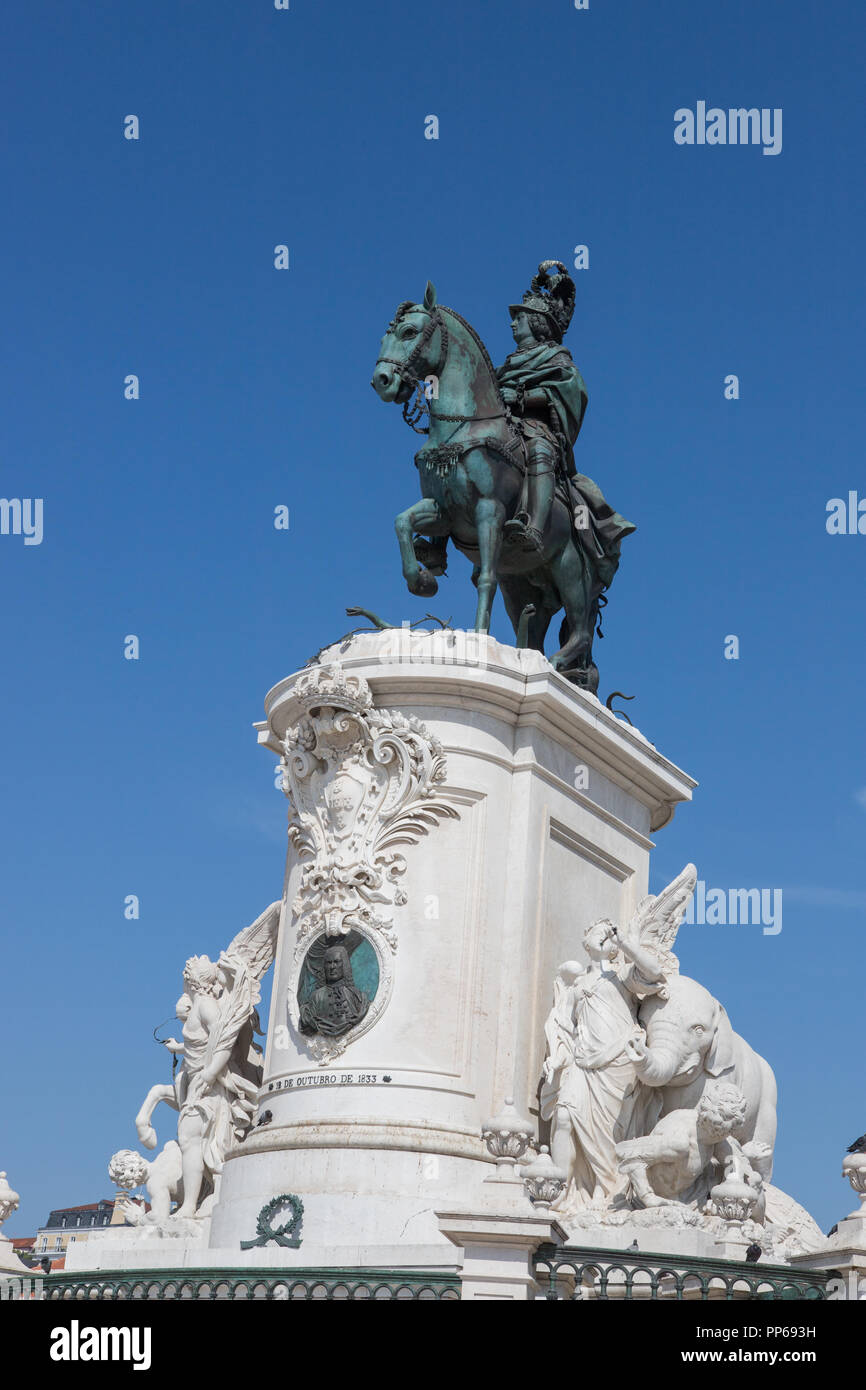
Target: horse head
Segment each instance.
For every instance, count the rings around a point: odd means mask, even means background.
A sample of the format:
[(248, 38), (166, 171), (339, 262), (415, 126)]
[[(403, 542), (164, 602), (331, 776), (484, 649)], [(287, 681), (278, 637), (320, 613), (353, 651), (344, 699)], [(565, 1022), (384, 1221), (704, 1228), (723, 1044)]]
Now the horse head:
[(382, 401), (402, 404), (408, 401), (418, 383), (441, 366), (445, 333), (433, 285), (428, 280), (423, 303), (401, 302), (382, 340), (371, 383)]

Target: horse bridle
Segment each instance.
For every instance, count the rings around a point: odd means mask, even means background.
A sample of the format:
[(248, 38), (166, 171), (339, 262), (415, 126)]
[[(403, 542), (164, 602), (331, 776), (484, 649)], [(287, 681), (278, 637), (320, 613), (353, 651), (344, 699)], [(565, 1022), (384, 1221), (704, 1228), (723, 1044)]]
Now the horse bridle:
[[(434, 411), (427, 398), (423, 383), (415, 368), (438, 327), (441, 332), (441, 351), (436, 370), (431, 375), (439, 376), (447, 358), (450, 339), (446, 322), (438, 305), (432, 309), (423, 309), (429, 316), (429, 322), (422, 331), (415, 346), (403, 363), (388, 357), (379, 357), (376, 364), (385, 363), (395, 366), (401, 381), (417, 392), (415, 400), (407, 399), (402, 408), (403, 419), (416, 433), (429, 434), (429, 427), (419, 427), (417, 422), (426, 414), (431, 418), (454, 423), (468, 423), (474, 421), (511, 417), (507, 407), (491, 416), (450, 415)], [(393, 332), (403, 317), (399, 311)]]
[[(438, 307), (431, 310), (422, 310), (429, 315), (428, 323), (422, 331), (414, 347), (404, 362), (384, 356), (377, 359), (377, 366), (381, 361), (395, 366), (402, 381), (413, 389), (421, 383), (414, 366), (431, 340), (437, 326), (442, 330), (442, 349), (438, 366), (440, 370), (447, 356), (449, 338), (447, 326)], [(397, 317), (393, 332), (398, 327), (406, 310)]]
[[(411, 396), (403, 403), (402, 410), (403, 420), (417, 433), (429, 434), (429, 428), (419, 427), (418, 423), (430, 410), (422, 382), (416, 370), (416, 365), (430, 342), (437, 327), (441, 329), (441, 352), (437, 372), (433, 374), (438, 376), (447, 356), (449, 338), (447, 326), (437, 306), (431, 310), (424, 310), (428, 315), (428, 322), (422, 331), (414, 347), (404, 362), (385, 356), (378, 357), (376, 365), (387, 363), (395, 367), (402, 383), (416, 392), (414, 401)], [(397, 329), (406, 309), (398, 312), (393, 331)]]

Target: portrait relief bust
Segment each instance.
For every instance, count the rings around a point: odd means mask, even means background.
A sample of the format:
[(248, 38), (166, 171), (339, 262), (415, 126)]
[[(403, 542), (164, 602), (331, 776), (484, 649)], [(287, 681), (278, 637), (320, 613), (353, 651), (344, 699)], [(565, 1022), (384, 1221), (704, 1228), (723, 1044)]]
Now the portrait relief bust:
[(299, 992), (299, 1028), (303, 1034), (336, 1037), (349, 1031), (364, 1019), (371, 1004), (371, 994), (356, 984), (352, 962), (353, 953), (366, 943), (359, 933), (349, 933), (356, 939), (353, 943), (346, 938), (340, 941), (324, 936), (314, 943), (307, 955)]

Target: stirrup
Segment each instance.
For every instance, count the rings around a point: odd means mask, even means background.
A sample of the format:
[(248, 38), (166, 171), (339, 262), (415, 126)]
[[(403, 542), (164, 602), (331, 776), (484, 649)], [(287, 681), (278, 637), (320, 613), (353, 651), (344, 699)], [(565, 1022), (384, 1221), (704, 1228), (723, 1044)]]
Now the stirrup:
[(530, 519), (528, 513), (522, 511), (515, 514), (514, 518), (504, 523), (503, 528), (503, 536), (509, 539), (517, 539), (524, 540), (528, 533)]

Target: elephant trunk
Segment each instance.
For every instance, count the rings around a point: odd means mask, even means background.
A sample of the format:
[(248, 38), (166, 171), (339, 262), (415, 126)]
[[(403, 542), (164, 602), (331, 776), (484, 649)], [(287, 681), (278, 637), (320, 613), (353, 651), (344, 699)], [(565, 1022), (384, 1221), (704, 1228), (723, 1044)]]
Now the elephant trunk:
[(653, 1087), (666, 1086), (685, 1077), (693, 1065), (699, 1067), (701, 1058), (694, 1050), (693, 1042), (678, 1010), (673, 1016), (661, 1009), (646, 1019), (646, 1050), (638, 1069), (641, 1080)]
[(678, 1068), (678, 1055), (672, 1050), (665, 1047), (649, 1047), (638, 1066), (638, 1074), (644, 1083), (651, 1086), (663, 1086), (669, 1084), (676, 1073)]

